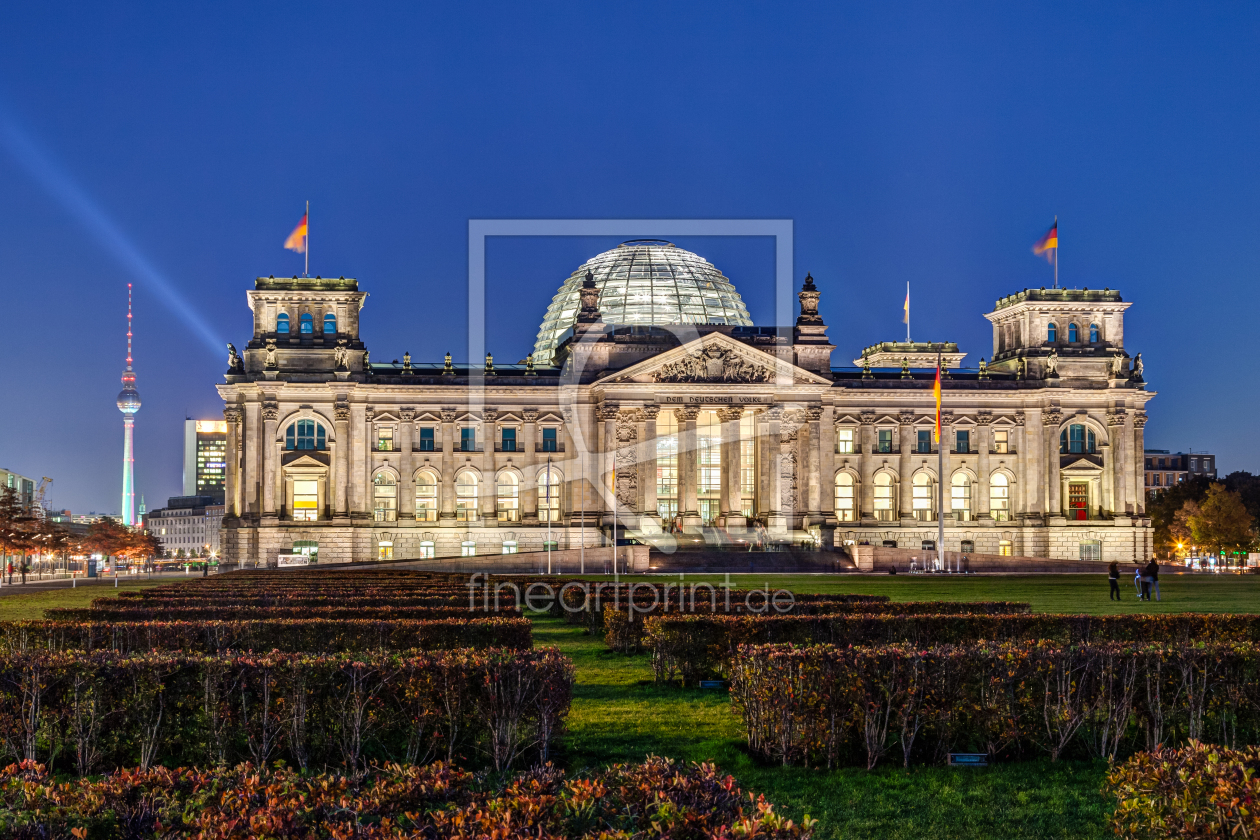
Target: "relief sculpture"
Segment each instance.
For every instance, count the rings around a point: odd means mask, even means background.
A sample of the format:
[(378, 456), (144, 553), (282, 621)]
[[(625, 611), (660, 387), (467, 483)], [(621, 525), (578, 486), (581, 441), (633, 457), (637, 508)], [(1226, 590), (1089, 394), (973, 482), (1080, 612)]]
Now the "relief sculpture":
[(679, 360), (662, 366), (654, 375), (655, 382), (711, 382), (756, 383), (773, 381), (774, 373), (768, 368), (751, 362), (729, 349), (711, 346), (695, 353), (691, 353)]

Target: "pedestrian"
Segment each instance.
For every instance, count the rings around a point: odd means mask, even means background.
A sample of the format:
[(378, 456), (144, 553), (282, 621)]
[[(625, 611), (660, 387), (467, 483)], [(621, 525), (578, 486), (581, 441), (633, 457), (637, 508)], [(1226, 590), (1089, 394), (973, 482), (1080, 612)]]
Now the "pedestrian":
[(1144, 580), (1148, 581), (1147, 588), (1147, 599), (1149, 602), (1151, 589), (1153, 588), (1156, 601), (1161, 600), (1158, 582), (1158, 564), (1155, 558), (1152, 558), (1148, 564), (1144, 573)]
[(1141, 581), (1142, 567), (1139, 565), (1135, 567), (1134, 584), (1138, 599), (1141, 600), (1142, 596)]
[(1121, 601), (1121, 597), (1118, 582), (1120, 573), (1118, 563), (1114, 561), (1109, 566), (1109, 582), (1110, 586), (1109, 595), (1109, 600)]
[(1149, 575), (1149, 564), (1144, 567), (1140, 567), (1140, 583), (1141, 593), (1139, 597), (1140, 600), (1151, 601), (1151, 585), (1152, 581)]

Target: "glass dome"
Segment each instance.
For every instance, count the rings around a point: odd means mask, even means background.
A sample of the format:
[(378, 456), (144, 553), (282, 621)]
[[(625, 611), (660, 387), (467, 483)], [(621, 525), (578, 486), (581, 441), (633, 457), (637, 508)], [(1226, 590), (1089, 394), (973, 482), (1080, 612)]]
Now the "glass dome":
[(579, 290), (588, 271), (592, 273), (595, 284), (600, 291), (599, 306), (603, 322), (622, 325), (709, 324), (751, 326), (752, 322), (742, 299), (729, 280), (712, 264), (696, 254), (661, 240), (632, 240), (591, 258), (571, 275), (553, 298), (539, 330), (534, 349), (535, 363), (550, 364), (561, 336), (575, 324), (580, 307)]

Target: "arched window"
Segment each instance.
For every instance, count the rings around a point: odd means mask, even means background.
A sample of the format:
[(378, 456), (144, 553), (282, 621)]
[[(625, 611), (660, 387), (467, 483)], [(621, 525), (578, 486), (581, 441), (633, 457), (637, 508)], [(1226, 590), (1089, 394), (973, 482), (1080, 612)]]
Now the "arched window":
[(895, 483), (890, 473), (882, 472), (876, 475), (873, 482), (874, 486), (874, 511), (877, 519), (884, 521), (893, 521), (896, 517), (895, 492)]
[(1057, 327), (1055, 323), (1052, 322), (1047, 325), (1047, 341), (1054, 344), (1057, 340)]
[(417, 521), (434, 522), (438, 520), (438, 483), (436, 477), (430, 472), (421, 472), (416, 478), (416, 496), (415, 517)]
[(1089, 339), (1090, 343), (1098, 343), (1100, 340), (1100, 332), (1097, 324), (1091, 324), (1089, 328)]
[(835, 509), (837, 519), (842, 522), (851, 522), (856, 521), (855, 489), (853, 476), (845, 472), (841, 472), (836, 475), (835, 484)]
[(931, 476), (923, 471), (914, 475), (912, 490), (912, 509), (914, 518), (920, 520), (934, 520), (933, 489), (933, 481)]
[(458, 521), (474, 521), (480, 518), (478, 507), (478, 478), (476, 474), (470, 471), (463, 471), (456, 478), (456, 517)]
[(1074, 323), (1070, 323), (1068, 329), (1068, 343), (1077, 343), (1079, 338), (1078, 329), (1077, 325)]
[(299, 420), (289, 425), (286, 431), (285, 450), (307, 450), (322, 451), (326, 449), (326, 434), (324, 428), (313, 420)]
[(1008, 477), (1001, 473), (994, 473), (990, 480), (990, 511), (992, 518), (996, 521), (1007, 521), (1010, 517), (1010, 490)]
[(539, 522), (559, 522), (561, 514), (561, 485), (562, 477), (560, 471), (553, 467), (549, 470), (545, 466), (538, 474), (538, 497), (537, 504)]
[(496, 501), (497, 517), (499, 522), (520, 522), (520, 510), (519, 487), (518, 479), (514, 473), (505, 471), (498, 476), (496, 490)]
[(306, 334), (313, 334), (313, 319), (310, 313), (303, 313), (300, 317), (300, 333), (305, 335)]
[(330, 313), (325, 314), (323, 324), (323, 333), (326, 335), (331, 335), (337, 332), (336, 314)]
[(290, 320), (287, 313), (282, 312), (277, 315), (276, 324), (276, 332), (279, 334), (288, 334), (290, 331)]
[(971, 480), (967, 474), (959, 472), (953, 476), (951, 484), (951, 508), (958, 521), (968, 521), (972, 520), (971, 509)]
[(397, 482), (391, 474), (386, 472), (378, 472), (374, 478), (373, 496), (374, 520), (378, 522), (386, 522), (395, 521), (397, 517)]
[(1086, 453), (1091, 454), (1096, 451), (1096, 440), (1094, 432), (1081, 424), (1071, 424), (1060, 433), (1060, 453), (1065, 454), (1079, 454)]

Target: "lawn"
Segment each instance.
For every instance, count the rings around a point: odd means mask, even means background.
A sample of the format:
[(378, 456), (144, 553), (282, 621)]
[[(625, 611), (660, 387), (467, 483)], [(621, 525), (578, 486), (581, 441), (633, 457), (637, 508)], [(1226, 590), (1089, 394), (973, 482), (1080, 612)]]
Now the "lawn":
[(23, 592), (21, 584), (5, 585), (0, 596), (0, 620), (27, 620), (44, 618), (44, 610), (57, 607), (88, 607), (91, 601), (97, 598), (112, 597), (124, 591), (133, 591), (173, 581), (169, 580), (155, 580), (151, 582), (143, 579), (131, 580), (120, 579), (118, 588), (109, 583), (51, 589)]

